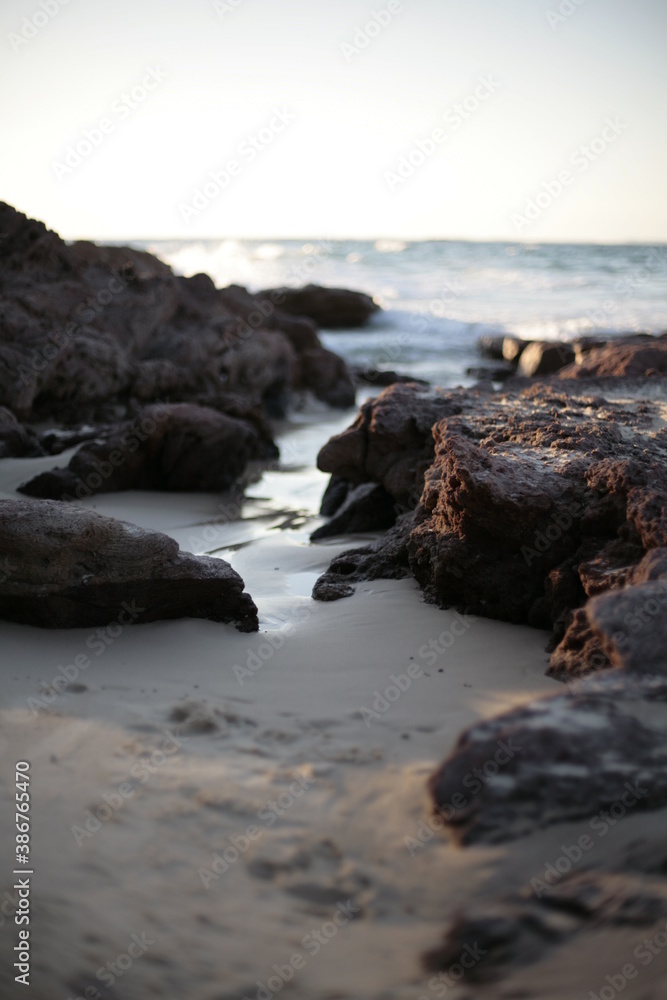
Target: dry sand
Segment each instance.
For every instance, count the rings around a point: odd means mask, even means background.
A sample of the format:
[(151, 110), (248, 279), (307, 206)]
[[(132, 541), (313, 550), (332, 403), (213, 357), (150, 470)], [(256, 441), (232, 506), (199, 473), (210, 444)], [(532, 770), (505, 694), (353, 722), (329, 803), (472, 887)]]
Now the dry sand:
[[(600, 935), (599, 941), (527, 968), (498, 987), (443, 989), (421, 968), (420, 953), (437, 945), (449, 917), (468, 900), (524, 884), (582, 832), (562, 825), (505, 847), (457, 849), (441, 832), (416, 849), (413, 839), (430, 815), (425, 780), (467, 724), (561, 687), (545, 677), (544, 633), (481, 619), (466, 619), (426, 605), (411, 581), (381, 581), (360, 586), (353, 598), (321, 605), (308, 597), (315, 578), (350, 541), (310, 546), (308, 538), (326, 479), (312, 468), (318, 444), (349, 422), (349, 413), (334, 422), (323, 412), (315, 424), (311, 414), (285, 430), (285, 470), (270, 472), (250, 488), (242, 522), (226, 523), (218, 496), (128, 493), (93, 497), (86, 505), (169, 533), (186, 549), (224, 556), (241, 573), (260, 610), (260, 633), (244, 636), (230, 626), (190, 620), (127, 627), (117, 636), (86, 630), (51, 632), (1, 622), (2, 760), (0, 842), (3, 848), (0, 995), (52, 1000), (97, 996), (105, 1000), (238, 1000), (276, 995), (313, 1000), (418, 1000), (437, 996), (583, 998), (599, 988), (643, 936), (640, 931)], [(17, 934), (11, 915), (14, 760), (31, 762), (33, 815), (32, 984), (29, 991), (14, 984), (10, 955)], [(3, 461), (0, 496), (11, 496), (18, 481), (56, 463), (51, 459)], [(628, 817), (598, 850), (613, 854), (647, 827), (647, 818)], [(49, 701), (49, 685), (81, 653), (91, 665), (73, 674), (70, 689)], [(624, 990), (624, 997), (648, 1000), (661, 958)], [(363, 712), (392, 684), (392, 673), (411, 681), (395, 701), (393, 687), (377, 718)], [(459, 634), (442, 654), (424, 648), (454, 624)]]

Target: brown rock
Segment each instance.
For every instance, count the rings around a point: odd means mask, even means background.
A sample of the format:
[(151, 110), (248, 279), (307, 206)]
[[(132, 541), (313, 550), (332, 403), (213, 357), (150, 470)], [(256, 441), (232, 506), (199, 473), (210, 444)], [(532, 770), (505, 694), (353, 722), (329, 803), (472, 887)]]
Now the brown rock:
[(328, 329), (350, 328), (363, 326), (374, 313), (380, 308), (371, 297), (363, 293), (339, 288), (327, 288), (313, 284), (297, 289), (286, 287), (271, 289), (259, 294), (259, 297), (273, 299), (281, 311), (292, 315), (311, 318), (318, 326)]
[(575, 356), (574, 351), (570, 345), (559, 342), (530, 342), (520, 354), (518, 365), (519, 374), (529, 377), (541, 376), (553, 374), (574, 361)]
[(239, 575), (224, 561), (179, 552), (178, 544), (167, 536), (72, 505), (45, 500), (0, 500), (0, 549), (5, 557), (5, 568), (0, 578), (0, 617), (23, 624), (49, 628), (90, 627), (116, 622), (126, 624), (184, 617), (205, 618), (221, 622), (233, 622), (242, 631), (256, 631), (258, 627), (257, 611)]

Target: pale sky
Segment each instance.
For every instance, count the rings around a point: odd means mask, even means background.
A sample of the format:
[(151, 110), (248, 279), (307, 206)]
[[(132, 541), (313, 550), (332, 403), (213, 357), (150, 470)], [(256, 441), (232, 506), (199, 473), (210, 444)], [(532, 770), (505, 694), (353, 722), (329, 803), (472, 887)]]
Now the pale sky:
[(0, 197), (69, 238), (128, 239), (181, 237), (442, 238), (612, 242), (667, 240), (667, 127), (667, 2), (661, 0), (375, 0), (66, 0), (4, 0), (0, 6), (1, 174)]

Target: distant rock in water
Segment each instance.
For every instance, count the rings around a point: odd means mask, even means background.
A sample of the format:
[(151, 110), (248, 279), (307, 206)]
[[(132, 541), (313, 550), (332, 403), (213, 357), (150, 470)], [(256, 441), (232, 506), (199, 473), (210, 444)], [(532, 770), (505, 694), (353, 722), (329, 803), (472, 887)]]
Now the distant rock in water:
[(329, 329), (353, 328), (363, 326), (380, 308), (370, 296), (364, 293), (336, 288), (329, 288), (313, 284), (297, 289), (287, 287), (275, 288), (259, 293), (259, 298), (278, 302), (283, 311), (296, 316), (309, 318), (319, 326)]
[(37, 435), (32, 431), (22, 426), (13, 414), (5, 408), (0, 406), (0, 458), (11, 457), (38, 457), (46, 453)]
[(0, 551), (3, 557), (0, 575), (0, 619), (47, 628), (99, 627), (116, 621), (121, 625), (185, 617), (202, 618), (235, 624), (241, 632), (258, 631), (257, 610), (239, 575), (223, 560), (180, 553), (178, 544), (168, 536), (78, 507), (47, 500), (0, 500)]
[[(346, 407), (354, 404), (354, 385), (343, 359), (323, 348), (312, 320), (285, 310), (268, 292), (259, 297), (238, 286), (217, 290), (209, 276), (177, 277), (168, 266), (150, 254), (126, 247), (98, 246), (89, 242), (66, 243), (43, 225), (0, 202), (0, 402), (20, 419), (107, 420), (132, 403), (197, 402), (236, 392), (271, 416), (283, 415), (293, 392), (308, 389), (331, 406)], [(344, 324), (370, 315), (378, 307), (364, 294), (308, 287), (303, 302), (316, 301), (315, 313)], [(298, 302), (299, 290), (289, 290), (288, 295)]]
[(250, 460), (278, 457), (278, 451), (258, 414), (254, 415), (255, 424), (195, 404), (179, 403), (144, 407), (138, 411), (134, 419), (101, 431), (94, 439), (83, 444), (71, 459), (68, 466), (41, 473), (20, 487), (18, 491), (29, 496), (54, 499), (82, 499), (95, 493), (122, 490), (223, 491), (229, 488), (244, 471)]

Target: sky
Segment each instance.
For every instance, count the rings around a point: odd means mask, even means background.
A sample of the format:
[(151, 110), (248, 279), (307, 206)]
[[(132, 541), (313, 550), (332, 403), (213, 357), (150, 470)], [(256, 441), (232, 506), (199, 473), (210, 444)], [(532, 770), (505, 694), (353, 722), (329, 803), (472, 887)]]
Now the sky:
[(342, 0), (4, 0), (0, 7), (0, 198), (71, 239), (124, 240), (158, 238), (368, 238), (620, 242), (667, 242), (667, 127), (667, 2), (661, 0)]

